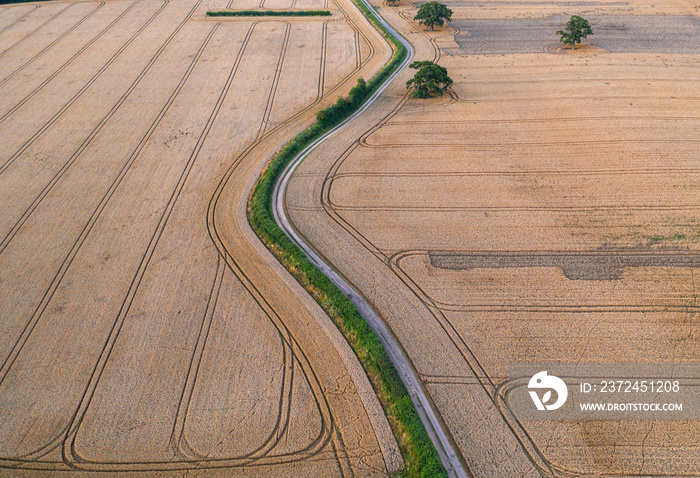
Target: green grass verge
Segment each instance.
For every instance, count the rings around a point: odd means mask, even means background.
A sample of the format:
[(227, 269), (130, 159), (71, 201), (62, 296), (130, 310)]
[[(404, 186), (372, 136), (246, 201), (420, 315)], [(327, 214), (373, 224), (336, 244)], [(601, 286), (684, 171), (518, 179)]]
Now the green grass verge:
[(205, 14), (210, 17), (246, 17), (275, 16), (285, 17), (294, 16), (299, 16), (303, 17), (310, 16), (330, 16), (332, 12), (325, 10), (297, 11), (265, 11), (248, 10), (244, 11), (209, 11)]
[(407, 467), (398, 475), (404, 477), (445, 477), (447, 474), (410, 398), (409, 394), (377, 336), (352, 303), (306, 258), (301, 250), (287, 237), (274, 220), (272, 212), (272, 196), (275, 183), (288, 163), (309, 144), (353, 113), (363, 104), (407, 56), (406, 48), (384, 28), (365, 5), (355, 0), (358, 7), (394, 46), (394, 53), (389, 63), (367, 83), (361, 78), (346, 98), (339, 98), (337, 103), (318, 112), (316, 122), (299, 134), (274, 156), (262, 174), (252, 194), (248, 209), (248, 219), (253, 229), (267, 247), (324, 309), (348, 341), (364, 368), (385, 411), (398, 442)]

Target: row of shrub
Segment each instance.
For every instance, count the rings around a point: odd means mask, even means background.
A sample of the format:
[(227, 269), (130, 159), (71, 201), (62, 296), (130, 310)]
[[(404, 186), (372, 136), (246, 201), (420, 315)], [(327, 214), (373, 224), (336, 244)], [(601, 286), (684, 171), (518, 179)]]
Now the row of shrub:
[(316, 122), (296, 136), (275, 155), (262, 174), (250, 199), (248, 214), (250, 223), (255, 232), (271, 251), (323, 308), (346, 338), (366, 371), (382, 404), (399, 443), (407, 467), (400, 476), (421, 477), (443, 477), (447, 474), (411, 400), (409, 393), (377, 336), (352, 303), (338, 288), (309, 261), (303, 253), (284, 233), (274, 220), (272, 212), (272, 196), (275, 183), (288, 163), (309, 144), (341, 122), (358, 109), (395, 70), (406, 59), (407, 52), (404, 46), (386, 30), (363, 3), (354, 0), (357, 5), (393, 45), (394, 53), (388, 64), (368, 82), (360, 78), (347, 97), (340, 97), (335, 104), (318, 112)]
[[(367, 84), (363, 78), (358, 79), (357, 85), (351, 89), (347, 97), (339, 97), (335, 104), (317, 112), (317, 120), (320, 125), (324, 127), (329, 127), (334, 126), (342, 121), (359, 108), (364, 101), (370, 97), (404, 60), (407, 53), (401, 42), (397, 42), (395, 53), (389, 63), (378, 72)], [(389, 36), (389, 32), (383, 31), (385, 36)]]
[(308, 16), (330, 16), (332, 12), (325, 10), (291, 11), (269, 11), (246, 10), (244, 11), (209, 11), (205, 14), (210, 17), (250, 17), (271, 16), (275, 17), (278, 16), (282, 17), (295, 16), (299, 16), (303, 17)]

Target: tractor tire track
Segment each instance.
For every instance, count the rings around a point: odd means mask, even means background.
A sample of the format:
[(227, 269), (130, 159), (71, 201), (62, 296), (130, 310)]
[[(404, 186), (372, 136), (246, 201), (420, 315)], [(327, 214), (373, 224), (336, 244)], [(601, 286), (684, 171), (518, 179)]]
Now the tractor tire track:
[[(91, 463), (80, 457), (75, 448), (75, 441), (81, 424), (113, 348), (142, 278), (153, 254), (177, 199), (184, 186), (185, 182), (215, 120), (231, 85), (242, 56), (255, 25), (253, 24), (250, 29), (232, 70), (206, 126), (201, 135), (186, 167), (153, 235), (149, 246), (144, 256), (122, 307), (88, 385), (83, 395), (83, 399), (71, 423), (70, 430), (63, 444), (64, 462), (71, 467), (89, 471), (162, 470), (176, 470), (192, 468), (192, 462), (141, 462), (113, 463), (106, 465)], [(227, 459), (211, 460), (196, 463), (200, 466), (209, 467), (224, 467), (245, 465), (261, 461), (268, 463), (284, 463), (303, 460), (309, 456), (290, 457), (282, 455), (265, 460), (265, 455), (242, 460), (238, 459)], [(307, 449), (319, 448), (319, 444), (325, 444), (325, 425), (321, 434)]]
[(23, 20), (29, 15), (40, 7), (40, 5), (34, 5), (32, 9), (31, 9), (27, 12), (8, 25), (0, 29), (0, 35), (15, 25)]
[[(430, 302), (428, 296), (421, 296), (413, 286), (411, 279), (399, 268), (394, 266), (394, 258), (388, 256), (374, 245), (370, 240), (353, 227), (336, 212), (330, 200), (330, 192), (335, 175), (342, 164), (352, 151), (366, 142), (367, 138), (383, 126), (404, 107), (408, 99), (408, 92), (399, 104), (381, 120), (362, 135), (360, 139), (347, 148), (345, 152), (335, 161), (323, 182), (320, 201), (325, 212), (330, 219), (354, 238), (369, 252), (390, 268), (396, 278), (402, 282), (426, 308), (446, 333), (449, 339), (460, 353), (472, 372), (479, 380), (481, 386), (495, 402), (495, 386), (479, 362), (460, 336), (438, 308)], [(518, 434), (506, 417), (502, 416), (505, 423), (511, 430), (533, 464), (540, 470), (550, 474), (553, 473), (548, 462), (534, 444), (534, 442), (520, 425)], [(440, 428), (449, 436), (451, 442), (455, 443), (454, 436), (438, 416), (441, 424)], [(450, 473), (460, 473), (457, 465), (453, 468), (445, 461), (445, 457), (441, 454), (443, 461), (448, 469), (452, 468)], [(298, 235), (302, 243), (309, 243), (297, 229), (294, 233)], [(279, 199), (276, 199), (276, 213), (281, 215)], [(430, 42), (438, 57), (439, 50), (431, 38)], [(430, 400), (431, 408), (437, 409), (427, 393), (426, 400)], [(306, 246), (301, 246), (308, 255), (310, 249)], [(455, 446), (453, 453), (460, 453)], [(281, 220), (276, 215), (276, 219), (279, 225)], [(279, 198), (281, 194), (276, 192), (275, 197)], [(298, 157), (304, 157), (302, 152)], [(324, 270), (327, 276), (329, 271)], [(289, 236), (290, 231), (285, 230)], [(467, 473), (464, 469), (461, 473)]]
[[(57, 287), (57, 282), (59, 282), (62, 277), (72, 261), (72, 259), (77, 253), (77, 251), (80, 246), (89, 233), (97, 218), (99, 214), (104, 207), (107, 201), (103, 201), (95, 215), (91, 219), (90, 224), (86, 228), (83, 233), (81, 238), (76, 245), (78, 247), (74, 247), (69, 255), (70, 260), (64, 263), (62, 269), (56, 277), (60, 279), (54, 283), (52, 288), (54, 291)], [(266, 135), (271, 134), (276, 130), (290, 122), (295, 118), (302, 114), (306, 111), (312, 107), (312, 105), (310, 105), (302, 111), (298, 113), (291, 118), (287, 121), (279, 125), (278, 127), (267, 133), (263, 133), (263, 136), (268, 136)], [(319, 448), (324, 446), (327, 441), (326, 438), (327, 433), (324, 433), (320, 440), (318, 439), (306, 449)], [(47, 452), (52, 450), (61, 445), (59, 443), (52, 445), (48, 445), (44, 448)], [(319, 72), (319, 78), (323, 78), (324, 66), (325, 68), (325, 61), (324, 64), (320, 65)], [(289, 342), (290, 338), (288, 336), (285, 340), (282, 333), (280, 332), (281, 339), (284, 341)], [(269, 108), (273, 107), (271, 101), (268, 106), (268, 117), (269, 115)], [(26, 464), (32, 460), (23, 460), (19, 461)], [(116, 188), (117, 184), (115, 183), (112, 188), (112, 190)], [(354, 73), (352, 72), (347, 75), (347, 78)], [(284, 423), (288, 423), (288, 415)], [(282, 434), (278, 433), (278, 441)], [(305, 458), (302, 456), (297, 459), (300, 460)], [(290, 367), (290, 371), (293, 372), (293, 367)], [(288, 347), (287, 345), (285, 348), (285, 354)], [(246, 460), (249, 464), (252, 460)], [(289, 459), (284, 459), (284, 461), (289, 461)], [(111, 190), (108, 196), (111, 196)], [(288, 404), (287, 410), (291, 404)], [(335, 90), (338, 86), (332, 89)], [(325, 426), (323, 430), (326, 430)], [(40, 466), (38, 469), (42, 469)], [(153, 469), (150, 466), (149, 469)], [(281, 404), (284, 400), (280, 402)], [(289, 389), (289, 387), (286, 388)], [(31, 324), (34, 325), (36, 324)], [(5, 461), (7, 460), (2, 460)], [(293, 460), (296, 461), (298, 460)]]
[[(272, 129), (268, 131), (261, 129), (257, 138), (241, 155), (235, 162), (225, 176), (211, 200), (208, 215), (208, 225), (211, 239), (220, 251), (220, 258), (227, 259), (227, 265), (258, 304), (277, 330), (283, 342), (285, 352), (294, 343), (291, 335), (275, 312), (266, 306), (266, 302), (262, 302), (262, 296), (253, 286), (241, 270), (231, 264), (232, 258), (229, 253), (222, 253), (223, 245), (218, 237), (214, 219), (214, 212), (216, 208), (216, 204), (226, 182), (236, 167), (250, 152), (258, 143), (268, 136), (274, 133), (315, 106), (323, 97), (323, 90), (325, 83), (326, 51), (327, 47), (327, 22), (324, 22), (322, 41), (322, 54), (319, 69), (318, 91), (316, 100), (311, 104), (283, 122), (279, 123)], [(322, 440), (318, 439), (307, 448), (315, 447), (319, 449), (315, 454), (324, 446), (329, 437), (318, 437)], [(335, 91), (351, 76), (360, 68), (356, 68), (340, 80), (329, 92)], [(269, 118), (273, 102), (268, 101), (265, 117)], [(345, 21), (355, 29), (354, 24), (347, 14), (345, 14)], [(323, 407), (319, 407), (319, 412), (324, 416)], [(308, 382), (311, 383), (308, 374), (304, 371)], [(368, 61), (372, 58), (373, 54), (365, 60)], [(301, 364), (294, 353), (294, 358)], [(282, 434), (278, 434), (278, 441)], [(286, 422), (290, 419), (288, 415)]]
[[(208, 459), (206, 455), (195, 450), (187, 441), (184, 431), (190, 400), (196, 384), (198, 372), (215, 308), (221, 284), (226, 267), (222, 262), (222, 258), (217, 252), (217, 270), (215, 274), (214, 284), (208, 300), (207, 310), (201, 328), (179, 404), (178, 411), (171, 436), (171, 447), (182, 456), (202, 460)], [(282, 384), (278, 406), (278, 413), (276, 422), (271, 432), (259, 447), (234, 459), (243, 460), (248, 464), (252, 463), (255, 459), (264, 458), (278, 443), (289, 425), (294, 371), (293, 363), (294, 355), (289, 345), (289, 337), (284, 336), (278, 331), (283, 355)], [(283, 41), (278, 59), (275, 73), (261, 123), (254, 144), (264, 133), (264, 128), (272, 108), (282, 68), (288, 47), (291, 26), (287, 21)], [(235, 68), (237, 70), (244, 52), (242, 50), (236, 61)], [(202, 335), (202, 330), (207, 330)]]
[[(129, 39), (91, 79), (43, 126), (8, 159), (0, 168), (0, 175), (4, 173), (11, 164), (25, 151), (63, 115), (116, 60), (128, 47), (156, 18), (166, 7), (170, 0), (164, 0), (161, 6), (137, 32), (132, 35)], [(6, 119), (6, 115), (0, 119), (0, 123)]]
[(250, 26), (242, 45), (229, 73), (227, 80), (189, 158), (186, 163), (184, 168), (154, 232), (120, 309), (119, 313), (113, 324), (112, 328), (85, 390), (79, 406), (71, 422), (70, 430), (64, 442), (63, 449), (64, 461), (72, 466), (87, 470), (94, 469), (93, 465), (85, 463), (75, 448), (75, 443), (78, 431), (87, 412), (101, 377), (135, 298), (137, 292), (169, 219), (197, 158), (204, 144), (228, 93), (256, 24)]
[[(287, 452), (279, 455), (269, 455), (283, 437), (289, 425), (291, 406), (291, 395), (287, 399), (280, 399), (280, 407), (287, 410), (279, 415), (286, 417), (277, 419), (279, 424), (275, 433), (274, 442), (265, 450), (260, 451), (243, 460), (209, 460), (208, 464), (203, 463), (204, 457), (191, 449), (183, 433), (179, 434), (176, 430), (183, 430), (192, 391), (196, 382), (197, 371), (204, 349), (208, 332), (216, 305), (221, 284), (228, 265), (224, 256), (219, 254), (219, 263), (212, 287), (206, 312), (188, 375), (188, 384), (183, 391), (183, 398), (189, 393), (189, 398), (182, 399), (178, 417), (173, 429), (174, 433), (171, 442), (175, 439), (175, 445), (187, 463), (147, 463), (131, 462), (120, 468), (117, 463), (116, 469), (153, 470), (180, 469), (191, 468), (194, 463), (201, 462), (200, 466), (211, 467), (238, 466), (248, 464), (289, 463), (304, 460), (319, 454), (330, 443), (343, 476), (352, 476), (352, 471), (347, 453), (343, 451), (342, 438), (335, 428), (327, 401), (308, 359), (279, 317), (273, 312), (274, 318), (270, 314), (270, 309), (265, 307), (266, 302), (259, 297), (246, 284), (244, 276), (236, 274), (278, 331), (285, 355), (285, 368), (289, 368), (289, 378), (285, 380), (287, 393), (291, 394), (294, 370), (293, 362), (299, 365), (311, 390), (322, 424), (320, 435), (303, 449), (291, 453)], [(73, 445), (85, 411), (89, 406), (90, 383), (83, 397), (88, 400), (81, 416), (78, 410), (64, 436), (64, 441), (47, 445), (42, 448), (41, 456), (58, 447), (63, 446), (64, 462), (44, 462), (40, 464), (33, 461), (40, 455), (35, 453), (18, 459), (1, 459), (0, 463), (12, 464), (27, 469), (57, 469), (56, 466), (66, 465), (70, 467), (103, 471), (116, 470), (114, 464), (97, 464), (85, 462), (74, 452)], [(321, 101), (325, 78), (327, 35), (327, 24), (324, 23), (322, 43), (322, 55), (319, 67), (318, 94), (315, 102), (285, 121), (268, 131), (262, 126), (254, 143), (246, 151), (250, 150), (255, 144), (287, 125)], [(121, 180), (119, 178), (107, 194), (81, 235), (81, 239), (75, 243), (69, 254), (69, 262), (63, 261), (62, 270), (55, 276), (58, 280), (53, 288), (55, 290), (104, 207)], [(273, 106), (283, 60), (282, 54), (278, 65), (273, 88), (268, 99), (265, 116), (268, 120)], [(356, 72), (357, 67), (329, 91), (334, 91), (341, 86), (342, 82)], [(108, 360), (110, 351), (103, 349), (103, 357), (106, 351), (105, 364)], [(289, 29), (288, 25), (285, 41), (285, 48), (288, 41)], [(340, 450), (336, 449), (336, 440), (341, 444)], [(348, 23), (353, 26), (351, 18), (345, 17)], [(94, 381), (93, 394), (99, 377)], [(360, 63), (367, 63), (372, 55)], [(104, 366), (98, 371), (101, 375)], [(99, 361), (95, 370), (99, 369)]]
[[(67, 161), (59, 170), (25, 211), (15, 224), (10, 231), (0, 243), (0, 255), (1, 255), (23, 225), (59, 181), (109, 122), (123, 104), (144, 78), (172, 40), (174, 36), (167, 40), (156, 53), (151, 60), (107, 114), (94, 129)], [(166, 105), (168, 108), (176, 96), (171, 96)], [(193, 63), (187, 73), (187, 78), (196, 64), (197, 63)], [(184, 82), (178, 85), (178, 94)], [(201, 57), (202, 48), (198, 53)]]
[[(302, 249), (304, 253), (356, 306), (377, 334), (395, 366), (400, 370), (401, 377), (409, 390), (412, 399), (431, 439), (435, 444), (441, 459), (452, 476), (466, 477), (468, 472), (455, 452), (454, 440), (444, 424), (434, 411), (434, 406), (420, 385), (417, 377), (395, 341), (380, 318), (376, 316), (366, 302), (356, 296), (355, 290), (336, 273), (329, 264), (300, 234), (297, 228), (290, 223), (284, 203), (284, 197), (289, 177), (299, 163), (319, 144), (338, 130), (364, 112), (376, 99), (395, 76), (407, 66), (413, 56), (413, 47), (385, 21), (377, 15), (380, 22), (397, 38), (402, 42), (409, 52), (404, 62), (397, 70), (359, 110), (323, 136), (309, 145), (290, 162), (275, 183), (273, 195), (273, 214), (276, 222), (290, 240)], [(372, 11), (373, 7), (363, 0), (366, 6)], [(356, 143), (349, 148), (357, 147)], [(407, 94), (402, 101), (407, 100)]]
[(89, 18), (106, 4), (104, 2), (100, 2), (93, 10), (57, 38), (14, 71), (0, 81), (0, 87), (6, 82), (24, 69), (37, 59), (48, 51), (64, 38), (85, 22)]
[[(26, 325), (20, 337), (15, 343), (10, 353), (0, 368), (0, 385), (2, 384), (6, 376), (44, 311), (77, 253), (97, 220), (136, 158), (143, 148), (179, 92), (199, 59), (197, 56), (184, 77), (143, 138), (131, 155), (119, 174), (103, 197), (99, 205), (93, 213), (61, 265), (30, 320)], [(194, 12), (194, 7), (188, 15), (160, 48), (158, 57), (174, 38)], [(154, 57), (147, 67), (149, 69), (158, 58)], [(144, 76), (145, 72), (139, 76), (138, 81)]]
[[(450, 321), (443, 313), (438, 304), (404, 272), (400, 265), (401, 260), (409, 251), (401, 251), (390, 256), (378, 248), (366, 237), (344, 219), (336, 210), (350, 208), (339, 208), (330, 200), (330, 191), (334, 180), (342, 175), (337, 174), (342, 164), (356, 147), (369, 147), (373, 148), (384, 147), (366, 143), (367, 139), (382, 127), (405, 106), (405, 101), (399, 105), (374, 127), (366, 131), (364, 135), (344, 152), (333, 165), (323, 183), (321, 202), (324, 210), (331, 219), (353, 237), (369, 252), (383, 262), (391, 271), (396, 278), (401, 281), (437, 322), (455, 348), (460, 354), (483, 390), (489, 397), (504, 423), (509, 429), (524, 451), (527, 457), (540, 473), (545, 476), (555, 476), (560, 475), (573, 476), (572, 472), (552, 464), (538, 447), (521, 422), (508, 413), (499, 403), (497, 387), (481, 363)], [(417, 208), (379, 208), (368, 208), (370, 209), (392, 210), (417, 209)], [(429, 39), (436, 52), (440, 51), (434, 41)], [(393, 147), (403, 147), (403, 144), (397, 144)], [(405, 21), (410, 21), (403, 14)]]
[[(0, 124), (5, 121), (8, 117), (28, 101), (60, 73), (73, 63), (73, 61), (83, 53), (94, 43), (115, 25), (133, 8), (137, 5), (137, 2), (133, 2), (132, 4), (104, 29), (100, 32), (54, 72), (31, 92), (23, 98), (20, 102), (7, 112), (0, 117)], [(0, 87), (5, 81), (4, 79), (0, 84)]]
[[(277, 458), (269, 454), (278, 445), (288, 427), (291, 416), (291, 390), (294, 372), (293, 361), (300, 365), (308, 383), (310, 379), (299, 358), (294, 351), (295, 343), (292, 336), (286, 328), (280, 328), (276, 322), (266, 310), (264, 306), (246, 285), (245, 281), (234, 270), (229, 268), (246, 288), (261, 309), (268, 317), (276, 329), (282, 343), (284, 356), (283, 360), (285, 367), (283, 380), (286, 384), (282, 390), (283, 395), (279, 402), (279, 412), (277, 422), (271, 434), (260, 447), (241, 458), (246, 459), (246, 464), (250, 464), (265, 458)], [(263, 119), (256, 138), (246, 151), (250, 150), (265, 137), (287, 124), (291, 123), (293, 119), (310, 109), (319, 99), (269, 132), (265, 133), (265, 127), (269, 122), (269, 117), (271, 113), (289, 42), (291, 24), (285, 22), (285, 34), (272, 85), (263, 115)], [(326, 443), (325, 434), (325, 427), (322, 427), (321, 434), (309, 445), (296, 453), (303, 453), (311, 450), (312, 455), (317, 454)], [(319, 82), (325, 67), (325, 61), (321, 61), (319, 72)], [(211, 218), (215, 208), (210, 201)], [(323, 410), (318, 406), (319, 415), (324, 418)], [(225, 256), (219, 253), (219, 260), (225, 260)], [(309, 456), (301, 457), (294, 461), (304, 459)], [(240, 163), (240, 157), (235, 164)]]
[[(384, 126), (406, 103), (402, 103), (382, 121), (368, 131), (354, 144), (341, 155), (329, 172), (324, 182), (321, 202), (327, 214), (370, 252), (385, 263), (396, 277), (401, 281), (426, 308), (447, 335), (450, 341), (459, 352), (478, 381), (482, 389), (487, 393), (503, 420), (523, 449), (531, 462), (544, 476), (574, 476), (573, 472), (552, 464), (538, 447), (521, 422), (508, 413), (499, 402), (497, 387), (473, 352), (456, 330), (450, 320), (446, 317), (437, 303), (403, 271), (400, 265), (401, 259), (413, 251), (401, 251), (389, 257), (362, 234), (343, 219), (336, 211), (341, 210), (355, 209), (368, 210), (437, 210), (437, 208), (355, 208), (339, 207), (330, 201), (330, 190), (335, 179), (343, 175), (336, 173), (353, 150), (359, 146), (376, 148), (376, 145), (366, 145), (367, 138)], [(475, 208), (444, 208), (439, 210), (462, 210)], [(552, 208), (540, 208), (548, 211)], [(477, 307), (473, 310), (483, 310)], [(397, 144), (397, 147), (405, 146)]]
[(262, 121), (259, 128), (254, 142), (258, 141), (263, 136), (269, 120), (280, 77), (289, 42), (291, 28), (291, 24), (289, 22), (285, 22), (285, 33), (279, 58), (277, 63), (272, 85), (267, 101)]
[(45, 22), (33, 30), (16, 42), (6, 49), (0, 53), (0, 58), (6, 54), (12, 50), (32, 36), (60, 16), (66, 11), (75, 5), (74, 3), (68, 5), (57, 13), (52, 16)]

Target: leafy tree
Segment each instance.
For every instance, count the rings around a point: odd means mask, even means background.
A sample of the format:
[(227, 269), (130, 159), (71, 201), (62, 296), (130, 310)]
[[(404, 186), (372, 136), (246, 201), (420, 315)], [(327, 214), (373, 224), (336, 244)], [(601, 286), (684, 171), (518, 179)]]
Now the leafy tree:
[(317, 112), (317, 119), (324, 127), (331, 125), (358, 106), (364, 101), (368, 94), (369, 88), (366, 82), (363, 78), (359, 78), (356, 85), (350, 91), (348, 97), (339, 97), (334, 105), (328, 107)]
[(561, 42), (568, 45), (571, 45), (574, 50), (576, 43), (580, 43), (582, 39), (589, 35), (593, 35), (592, 29), (588, 21), (581, 17), (573, 15), (566, 26), (566, 32), (561, 30), (556, 32), (557, 34), (561, 35)]
[(400, 0), (387, 0), (387, 3), (392, 3), (390, 4), (395, 5), (396, 2)]
[(349, 96), (354, 104), (359, 104), (366, 95), (368, 88), (365, 79), (361, 77), (357, 80), (357, 84), (349, 91)]
[(444, 23), (444, 21), (451, 21), (451, 18), (453, 11), (445, 7), (447, 6), (436, 1), (430, 1), (420, 6), (418, 13), (414, 16), (414, 20), (418, 20), (420, 24), (430, 27), (430, 30), (433, 31), (436, 25), (441, 27)]
[(447, 74), (447, 70), (443, 67), (436, 64), (431, 61), (414, 61), (408, 67), (418, 70), (412, 79), (408, 80), (406, 84), (407, 89), (414, 86), (415, 90), (413, 94), (414, 98), (425, 98), (429, 97), (431, 93), (442, 96), (444, 90), (452, 85), (453, 81)]

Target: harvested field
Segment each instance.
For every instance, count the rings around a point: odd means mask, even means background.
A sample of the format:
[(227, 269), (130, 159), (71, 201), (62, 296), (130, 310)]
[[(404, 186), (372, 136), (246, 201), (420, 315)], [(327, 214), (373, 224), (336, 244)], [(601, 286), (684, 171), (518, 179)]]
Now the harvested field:
[(149, 0), (145, 1), (60, 2), (0, 6), (0, 318), (0, 476), (31, 476), (71, 471), (79, 474), (128, 472), (180, 476), (191, 468), (205, 476), (381, 476), (400, 467), (401, 459), (386, 419), (356, 358), (326, 316), (255, 239), (245, 220), (245, 208), (253, 183), (271, 153), (312, 120), (315, 111), (349, 90), (359, 76), (371, 76), (386, 60), (391, 50), (348, 1), (330, 2), (327, 19), (206, 20), (205, 10), (231, 6), (221, 2)]
[[(624, 53), (700, 54), (700, 17), (689, 15), (682, 16), (672, 15), (663, 16), (643, 15), (587, 15), (586, 19), (595, 27), (594, 35), (586, 40), (593, 45), (610, 52)], [(492, 54), (537, 53), (561, 48), (559, 37), (555, 32), (562, 29), (570, 17), (563, 15), (555, 15), (540, 19), (455, 21), (452, 26), (462, 31), (454, 37), (464, 54)]]
[[(445, 0), (445, 4), (454, 11), (453, 20), (458, 21), (484, 19), (492, 20), (499, 19), (521, 19), (544, 18), (556, 15), (581, 15), (585, 17), (602, 14), (607, 15), (624, 15), (628, 16), (647, 15), (661, 16), (668, 15), (697, 15), (700, 9), (696, 2), (685, 0), (671, 0), (660, 2), (637, 0), (587, 0), (577, 1), (561, 0), (478, 0), (472, 1), (466, 0)], [(421, 1), (415, 3), (416, 8), (426, 2)]]
[[(362, 292), (399, 338), (474, 476), (698, 476), (700, 425), (697, 421), (527, 421), (511, 414), (498, 391), (507, 385), (509, 363), (700, 363), (700, 307), (696, 277), (700, 267), (700, 200), (697, 169), (700, 132), (700, 49), (697, 43), (698, 7), (686, 2), (655, 4), (612, 2), (447, 2), (455, 11), (455, 29), (423, 33), (406, 21), (415, 9), (382, 10), (417, 46), (416, 59), (438, 59), (454, 80), (454, 91), (442, 98), (408, 99), (400, 82), (360, 125), (320, 147), (299, 167), (289, 187), (287, 203), (293, 221), (305, 238)], [(561, 49), (553, 32), (562, 27), (567, 15), (588, 13), (595, 33), (577, 52)]]

